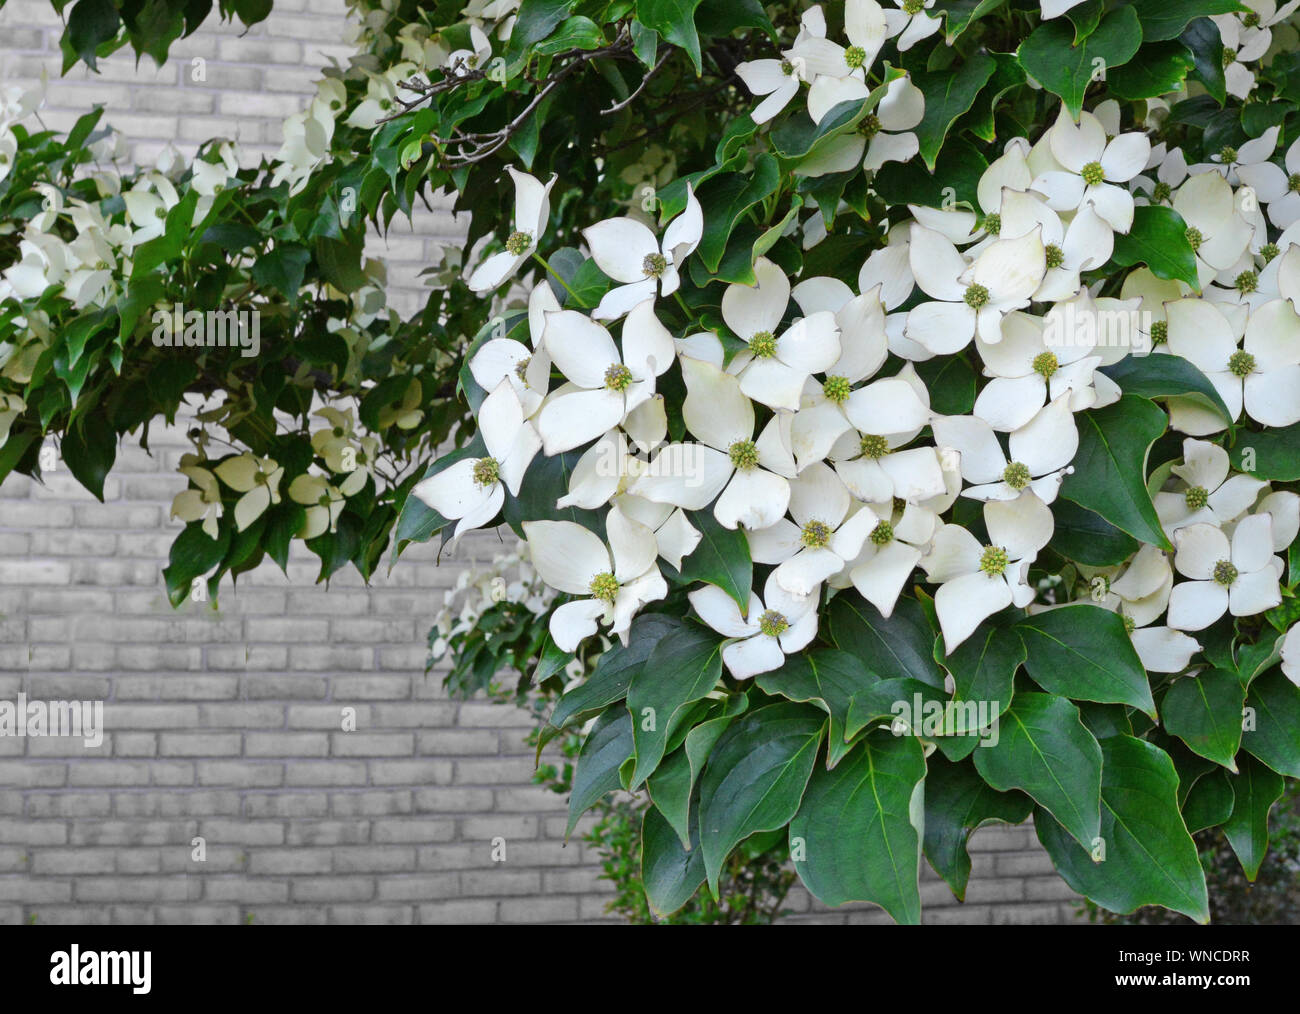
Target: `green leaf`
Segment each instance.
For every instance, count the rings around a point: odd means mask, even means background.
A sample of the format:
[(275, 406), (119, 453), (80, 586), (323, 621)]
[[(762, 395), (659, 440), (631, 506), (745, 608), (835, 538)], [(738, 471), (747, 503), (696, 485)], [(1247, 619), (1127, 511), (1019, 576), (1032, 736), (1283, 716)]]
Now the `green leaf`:
[(507, 49), (507, 61), (514, 62), (526, 48), (547, 38), (564, 20), (575, 4), (575, 0), (523, 0), (519, 7)]
[(1185, 281), (1195, 290), (1199, 290), (1195, 255), (1186, 237), (1187, 224), (1178, 213), (1171, 208), (1155, 205), (1143, 205), (1135, 208), (1133, 222), (1129, 233), (1115, 233), (1112, 262), (1120, 266), (1147, 265), (1158, 278)]
[(1123, 563), (1139, 549), (1140, 543), (1096, 513), (1059, 497), (1052, 505), (1055, 524), (1053, 536), (1048, 546), (1067, 559), (1091, 566), (1113, 566)]
[(828, 767), (834, 767), (848, 750), (847, 722), (849, 709), (854, 695), (879, 682), (878, 678), (868, 670), (862, 660), (846, 652), (827, 649), (786, 656), (785, 664), (779, 669), (758, 675), (755, 684), (766, 693), (785, 697), (793, 701), (814, 703), (829, 715)]
[(702, 0), (636, 0), (637, 19), (646, 26), (655, 30), (668, 42), (685, 50), (695, 66), (697, 75), (702, 74), (702, 62), (699, 38), (695, 23), (695, 11)]
[(867, 901), (881, 906), (897, 923), (919, 924), (921, 913), (918, 879), (922, 829), (926, 764), (920, 742), (914, 737), (877, 733), (862, 740), (832, 772), (819, 767), (810, 778), (801, 806), (789, 826), (791, 852), (798, 875), (810, 892), (826, 905), (838, 905), (853, 901)]
[(670, 755), (647, 781), (647, 788), (654, 804), (677, 833), (684, 847), (693, 847), (690, 836), (690, 804), (694, 790), (709, 754), (719, 738), (737, 716), (748, 707), (748, 699), (743, 693), (729, 696), (722, 704), (720, 712), (691, 729), (685, 736), (682, 748)]
[(1230, 819), (1235, 801), (1232, 785), (1228, 772), (1224, 770), (1214, 770), (1195, 780), (1182, 805), (1182, 814), (1189, 833), (1194, 834), (1207, 828), (1219, 826)]
[(631, 715), (636, 752), (636, 763), (628, 788), (635, 789), (656, 769), (663, 756), (667, 740), (678, 718), (689, 704), (706, 696), (720, 681), (722, 668), (721, 657), (722, 641), (712, 630), (692, 624), (659, 640), (643, 666), (633, 672), (627, 695), (627, 708)]
[(883, 618), (876, 608), (854, 593), (845, 591), (832, 598), (827, 614), (830, 635), (836, 647), (853, 654), (882, 679), (910, 677), (940, 689), (944, 684), (944, 672), (932, 656), (936, 632), (916, 598), (900, 598), (890, 618)]
[(940, 0), (928, 14), (935, 17), (943, 13), (945, 20), (946, 39), (949, 46), (978, 19), (1004, 5), (1007, 0)]
[[(1278, 668), (1258, 678), (1251, 685), (1246, 707), (1253, 710), (1254, 728), (1247, 728), (1242, 737), (1243, 748), (1276, 772), (1289, 777), (1300, 777), (1300, 688), (1293, 684)], [(1224, 719), (1233, 720), (1237, 714), (1228, 714)]]
[(1119, 614), (1089, 603), (1080, 603), (1047, 610), (1025, 617), (1016, 626), (1028, 650), (1026, 668), (1031, 678), (1047, 692), (1074, 699), (1103, 703), (1119, 703), (1135, 707), (1154, 718), (1156, 713), (1146, 673)]
[(975, 765), (984, 781), (998, 791), (1022, 790), (1065, 825), (1070, 835), (1090, 849), (1100, 830), (1100, 790), (1102, 774), (1102, 752), (1096, 740), (1080, 721), (1078, 709), (1065, 698), (1035, 693), (1019, 693), (1001, 719), (997, 741), (974, 751)]
[(633, 677), (645, 663), (660, 640), (681, 631), (686, 626), (681, 620), (661, 614), (643, 614), (632, 622), (627, 646), (617, 643), (601, 654), (594, 670), (586, 680), (563, 695), (556, 705), (548, 721), (551, 726), (561, 730), (573, 719), (604, 708), (625, 697)]
[(1226, 421), (1230, 414), (1218, 391), (1204, 374), (1188, 360), (1176, 355), (1154, 355), (1136, 356), (1130, 355), (1116, 364), (1101, 370), (1127, 393), (1150, 399), (1159, 397), (1184, 396), (1204, 407), (1219, 411)]
[(1058, 18), (1042, 23), (1020, 45), (1017, 55), (1023, 68), (1049, 91), (1061, 97), (1076, 121), (1083, 106), (1084, 95), (1096, 72), (1101, 69), (1107, 75), (1134, 57), (1141, 43), (1142, 35), (1137, 15), (1130, 5), (1121, 5), (1105, 17), (1094, 31), (1077, 46), (1073, 45), (1076, 30), (1068, 21)]
[(931, 755), (927, 760), (928, 770), (924, 784), (925, 800), (924, 851), (931, 864), (949, 886), (957, 899), (964, 902), (971, 866), (967, 845), (971, 834), (983, 826), (995, 823), (1018, 824), (1028, 818), (1033, 809), (1033, 799), (1020, 792), (997, 792), (984, 782), (969, 763), (950, 763), (940, 755)]
[(1230, 457), (1234, 468), (1247, 472), (1257, 479), (1277, 481), (1294, 481), (1300, 479), (1300, 422), (1287, 427), (1257, 432), (1242, 431), (1238, 443), (1230, 451)]
[[(1236, 12), (1245, 12), (1249, 9), (1236, 0), (1129, 0), (1129, 4), (1136, 13), (1141, 25), (1143, 42), (1154, 42), (1178, 38), (1191, 21), (1195, 19)], [(1146, 59), (1147, 50), (1144, 50), (1142, 59)]]
[(63, 437), (61, 448), (63, 460), (78, 482), (102, 502), (104, 483), (115, 461), (117, 446), (117, 435), (112, 425), (101, 415), (83, 417), (79, 423), (70, 427)]
[(692, 553), (683, 559), (680, 574), (683, 580), (713, 584), (725, 591), (738, 605), (743, 615), (748, 610), (752, 588), (753, 568), (748, 541), (742, 530), (725, 528), (717, 522), (711, 510), (687, 512), (688, 521), (701, 533), (701, 540)]
[(1248, 755), (1241, 755), (1239, 773), (1230, 779), (1235, 801), (1231, 815), (1223, 826), (1223, 830), (1249, 881), (1254, 881), (1268, 849), (1269, 840), (1268, 821), (1269, 812), (1283, 793), (1285, 785), (1283, 777)]
[(818, 710), (792, 702), (767, 705), (740, 718), (725, 731), (710, 755), (701, 782), (700, 810), (701, 842), (708, 882), (716, 898), (721, 866), (737, 843), (757, 831), (773, 830), (785, 826), (797, 811), (814, 764), (825, 726), (825, 719)]
[(1225, 69), (1223, 63), (1223, 47), (1218, 26), (1207, 17), (1191, 22), (1179, 38), (1195, 59), (1191, 77), (1203, 85), (1208, 93), (1222, 107), (1227, 100)]
[(583, 813), (608, 793), (620, 787), (619, 768), (633, 754), (633, 742), (631, 718), (623, 708), (611, 707), (601, 714), (583, 744), (574, 771), (569, 806), (569, 818), (566, 830), (566, 840)]
[(162, 570), (169, 600), (173, 607), (179, 607), (190, 595), (194, 579), (209, 572), (222, 561), (230, 542), (230, 528), (219, 529), (219, 538), (213, 540), (203, 530), (200, 522), (194, 522), (186, 526), (173, 542), (169, 552), (169, 565)]
[[(66, 37), (72, 52), (92, 70), (97, 70), (96, 53), (98, 47), (116, 36), (120, 26), (119, 12), (112, 0), (77, 0), (67, 19)], [(72, 65), (65, 58), (64, 73)]]
[(1234, 674), (1218, 669), (1206, 669), (1196, 674), (1180, 677), (1170, 688), (1160, 704), (1166, 731), (1182, 740), (1194, 752), (1232, 771), (1237, 771), (1234, 759), (1242, 740), (1242, 707), (1245, 695), (1242, 685)]
[(301, 244), (285, 243), (277, 246), (273, 251), (260, 257), (253, 265), (252, 276), (255, 282), (275, 289), (285, 296), (291, 306), (296, 305), (299, 296), (306, 267), (311, 259), (311, 252)]
[(1014, 627), (986, 621), (979, 626), (972, 635), (943, 660), (954, 681), (954, 700), (997, 702), (999, 715), (1012, 702), (1015, 674), (1027, 656), (1026, 646)]
[(1166, 550), (1173, 548), (1162, 528), (1146, 485), (1146, 462), (1150, 447), (1165, 431), (1168, 421), (1164, 412), (1151, 401), (1127, 393), (1117, 402), (1106, 407), (1075, 414), (1079, 431), (1079, 448), (1073, 461), (1074, 472), (1065, 479), (1060, 492), (1062, 497), (1098, 514), (1112, 524), (1135, 538)]
[(662, 918), (679, 909), (691, 899), (705, 879), (703, 852), (699, 845), (698, 814), (693, 811), (689, 826), (689, 848), (683, 847), (674, 829), (658, 809), (652, 806), (646, 809), (641, 830), (641, 877), (648, 903), (654, 914)]
[(1113, 736), (1100, 741), (1104, 759), (1102, 790), (1102, 818), (1098, 844), (1081, 848), (1048, 813), (1035, 814), (1035, 831), (1063, 878), (1075, 890), (1111, 911), (1128, 914), (1143, 905), (1160, 905), (1204, 923), (1209, 921), (1207, 887), (1195, 844), (1185, 826), (1177, 804), (1178, 777), (1169, 756), (1153, 744), (1128, 736)]
[(984, 52), (975, 52), (955, 70), (951, 68), (932, 72), (917, 72), (912, 75), (912, 83), (923, 92), (925, 102), (924, 117), (914, 130), (919, 142), (920, 153), (927, 167), (933, 171), (948, 130), (956, 119), (970, 109), (976, 97), (995, 71), (997, 63)]
[(945, 415), (965, 415), (972, 411), (976, 396), (976, 374), (971, 365), (959, 356), (937, 356), (916, 365), (916, 371), (931, 394), (931, 408), (935, 413)]
[(1141, 59), (1132, 61), (1110, 73), (1107, 78), (1107, 86), (1112, 95), (1125, 100), (1134, 101), (1162, 95), (1179, 90), (1188, 73), (1195, 65), (1195, 57), (1185, 45), (1177, 41), (1170, 41), (1143, 48)]

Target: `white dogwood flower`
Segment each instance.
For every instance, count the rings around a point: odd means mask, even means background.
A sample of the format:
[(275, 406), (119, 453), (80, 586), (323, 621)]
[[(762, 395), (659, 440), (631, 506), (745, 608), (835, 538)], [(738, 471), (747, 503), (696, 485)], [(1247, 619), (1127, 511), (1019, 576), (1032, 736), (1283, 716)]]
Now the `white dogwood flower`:
[(598, 268), (620, 284), (606, 293), (591, 316), (599, 320), (619, 319), (639, 304), (658, 295), (670, 295), (679, 289), (680, 281), (677, 267), (699, 245), (703, 230), (702, 210), (688, 182), (686, 207), (667, 227), (661, 244), (649, 227), (636, 219), (625, 217), (604, 220), (582, 231)]
[(884, 16), (886, 21), (888, 37), (895, 38), (897, 47), (903, 53), (917, 43), (941, 30), (942, 24), (940, 18), (931, 16), (926, 12), (934, 6), (935, 0), (894, 0), (898, 9), (894, 10), (885, 7)]
[(932, 543), (939, 524), (937, 516), (933, 511), (913, 503), (906, 503), (901, 512), (894, 510), (892, 504), (866, 507), (859, 513), (872, 513), (876, 520), (863, 543), (859, 555), (848, 563), (848, 578), (854, 588), (886, 618), (891, 615), (902, 590)]
[(272, 459), (259, 457), (249, 452), (220, 462), (213, 470), (223, 483), (232, 489), (243, 494), (236, 503), (234, 513), (237, 529), (242, 532), (271, 506), (281, 502), (279, 485), (285, 470)]
[(1183, 462), (1172, 466), (1172, 471), (1182, 482), (1182, 488), (1158, 491), (1152, 499), (1163, 528), (1170, 535), (1180, 528), (1193, 524), (1208, 523), (1223, 528), (1249, 510), (1268, 483), (1246, 474), (1230, 475), (1229, 455), (1225, 449), (1211, 442), (1188, 438), (1183, 441)]
[[(171, 508), (170, 517), (177, 518), (187, 523), (202, 520), (202, 529), (211, 539), (217, 539), (219, 532), (219, 520), (223, 513), (223, 507), (216, 475), (200, 466), (202, 459), (195, 455), (187, 454), (182, 456), (179, 471), (188, 477), (196, 488), (188, 488), (177, 494)], [(0, 414), (0, 445), (4, 440), (5, 421)], [(6, 396), (0, 395), (0, 405)]]
[(715, 631), (734, 640), (723, 647), (722, 661), (734, 678), (743, 679), (780, 668), (784, 664), (785, 656), (802, 650), (816, 637), (818, 594), (796, 596), (784, 590), (772, 574), (767, 580), (762, 599), (755, 593), (751, 594), (746, 615), (742, 615), (737, 603), (723, 590), (713, 585), (707, 585), (690, 593), (688, 598), (699, 617)]
[[(800, 162), (796, 170), (798, 174), (813, 177), (852, 170), (860, 166), (867, 171), (875, 171), (889, 161), (906, 162), (919, 153), (919, 141), (913, 130), (924, 118), (924, 95), (905, 75), (890, 82), (875, 108), (858, 122), (857, 129), (832, 139), (813, 156)], [(839, 103), (854, 100), (866, 100), (871, 92), (866, 83), (854, 77), (841, 78), (819, 77), (810, 88), (808, 99), (810, 116), (818, 123)]]
[(1124, 133), (1108, 139), (1104, 124), (1093, 114), (1083, 110), (1076, 126), (1063, 102), (1058, 117), (1047, 133), (1051, 153), (1063, 170), (1039, 173), (1031, 187), (1047, 196), (1049, 205), (1056, 211), (1071, 211), (1092, 203), (1100, 217), (1117, 232), (1127, 233), (1132, 226), (1134, 202), (1130, 192), (1125, 185), (1145, 168), (1150, 151), (1150, 143), (1145, 134), (1136, 131)]
[(1173, 564), (1179, 573), (1191, 579), (1174, 586), (1170, 596), (1168, 619), (1169, 626), (1180, 630), (1197, 631), (1209, 626), (1227, 611), (1236, 617), (1261, 614), (1282, 602), (1279, 584), (1280, 560), (1275, 563), (1270, 515), (1249, 516), (1236, 525), (1231, 538), (1213, 524), (1200, 523), (1179, 529), (1172, 537), (1177, 548)]
[(1290, 145), (1284, 157), (1284, 169), (1269, 161), (1238, 167), (1238, 174), (1243, 183), (1252, 188), (1261, 202), (1267, 205), (1268, 218), (1276, 228), (1285, 229), (1300, 220), (1300, 139)]
[(558, 607), (551, 616), (549, 630), (556, 645), (563, 651), (573, 651), (603, 623), (626, 643), (628, 629), (640, 607), (664, 597), (668, 590), (657, 564), (658, 549), (651, 529), (627, 517), (616, 507), (610, 509), (606, 519), (609, 548), (594, 532), (569, 521), (531, 521), (522, 523), (534, 568), (549, 586), (579, 598)]
[(846, 0), (844, 7), (844, 31), (850, 43), (846, 48), (826, 38), (824, 20), (820, 24), (821, 32), (803, 31), (785, 55), (793, 62), (801, 63), (810, 79), (815, 80), (815, 74), (832, 77), (865, 76), (865, 71), (872, 66), (886, 38), (887, 28), (884, 12), (876, 0)]
[(507, 167), (516, 187), (513, 220), (513, 230), (504, 240), (504, 249), (491, 255), (474, 270), (467, 283), (470, 289), (477, 293), (491, 292), (511, 277), (522, 263), (533, 254), (550, 218), (549, 194), (558, 177), (554, 173), (545, 186), (529, 174)]
[(528, 316), (531, 347), (511, 338), (494, 337), (483, 343), (469, 361), (469, 368), (476, 382), (486, 391), (492, 391), (504, 380), (508, 380), (520, 400), (526, 418), (531, 418), (540, 407), (550, 387), (551, 359), (542, 340), (547, 313), (560, 311), (561, 307), (548, 282), (543, 281), (531, 291), (528, 304)]

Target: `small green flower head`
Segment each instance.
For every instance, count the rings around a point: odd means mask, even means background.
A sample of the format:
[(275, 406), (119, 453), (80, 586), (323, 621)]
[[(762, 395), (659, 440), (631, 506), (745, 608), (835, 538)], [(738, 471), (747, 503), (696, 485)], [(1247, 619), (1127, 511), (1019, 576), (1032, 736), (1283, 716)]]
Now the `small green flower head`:
[(1225, 164), (1235, 163), (1238, 159), (1238, 152), (1236, 148), (1229, 145), (1224, 145), (1220, 151), (1220, 159)]
[(984, 224), (984, 231), (990, 235), (996, 235), (1000, 233), (1002, 225), (1000, 213), (991, 213), (985, 217)]
[(770, 331), (761, 331), (752, 336), (748, 345), (749, 350), (754, 357), (764, 359), (774, 357), (776, 350), (776, 339)]
[(589, 590), (592, 597), (599, 600), (611, 603), (616, 599), (619, 588), (619, 583), (613, 574), (609, 572), (603, 572), (594, 576), (590, 583)]
[(1205, 487), (1198, 486), (1188, 488), (1185, 492), (1185, 501), (1188, 508), (1194, 511), (1202, 509), (1207, 505), (1209, 493)]
[(478, 487), (482, 488), (490, 486), (498, 482), (499, 472), (499, 464), (495, 458), (485, 457), (477, 460), (474, 465), (472, 471), (473, 480)]
[(785, 616), (778, 611), (769, 609), (763, 613), (759, 619), (760, 632), (770, 637), (777, 637), (786, 631), (789, 627), (789, 623)]
[(1260, 24), (1260, 16), (1257, 11), (1251, 10), (1243, 15), (1242, 20), (1242, 24), (1248, 28), (1257, 28)]
[(527, 384), (527, 371), (531, 361), (531, 357), (526, 357), (517, 363), (514, 372), (517, 379), (522, 383)]
[(1103, 166), (1097, 160), (1084, 165), (1080, 171), (1080, 173), (1087, 185), (1093, 186), (1101, 184), (1105, 179)]
[(1258, 276), (1256, 272), (1252, 270), (1247, 270), (1238, 274), (1233, 284), (1239, 292), (1245, 295), (1255, 292), (1258, 287)]
[(1213, 580), (1222, 586), (1229, 587), (1236, 581), (1239, 575), (1238, 569), (1228, 560), (1221, 560), (1215, 564), (1213, 571)]
[(882, 124), (878, 116), (873, 113), (866, 116), (859, 122), (858, 131), (865, 139), (870, 140), (876, 136), (882, 128)]
[(828, 376), (823, 386), (823, 392), (827, 399), (837, 404), (843, 403), (849, 396), (851, 389), (849, 380), (842, 376)]
[(825, 548), (829, 541), (831, 533), (830, 527), (821, 521), (811, 520), (803, 527), (800, 537), (801, 543), (806, 547), (814, 549)]
[(924, 0), (904, 0), (903, 7), (903, 11), (911, 17), (921, 12), (924, 8)]
[(1050, 269), (1060, 268), (1064, 262), (1064, 254), (1062, 248), (1054, 244), (1048, 244), (1045, 248), (1046, 267)]
[(1133, 617), (1128, 615), (1123, 615), (1122, 618), (1126, 632), (1131, 635), (1136, 630), (1136, 623)]
[(1167, 321), (1160, 320), (1152, 323), (1150, 330), (1150, 335), (1153, 345), (1158, 345), (1167, 342), (1168, 338), (1168, 325)]
[(1289, 191), (1296, 192), (1300, 192), (1300, 173), (1294, 173), (1289, 175), (1287, 185)]
[(987, 546), (983, 551), (980, 562), (980, 570), (989, 577), (1001, 576), (1010, 562), (1006, 550), (1001, 547)]
[(1161, 204), (1168, 203), (1172, 195), (1172, 189), (1168, 183), (1160, 181), (1153, 187), (1152, 199), (1154, 203)]
[(966, 304), (977, 311), (983, 308), (989, 303), (990, 296), (987, 288), (979, 284), (972, 284), (967, 287), (963, 297)]
[(632, 383), (632, 374), (629, 368), (622, 364), (613, 364), (607, 368), (605, 375), (605, 386), (612, 391), (619, 392), (625, 391)]
[(643, 261), (642, 271), (645, 276), (658, 278), (664, 273), (667, 267), (667, 260), (662, 254), (657, 252), (646, 255)]
[(860, 444), (862, 456), (872, 459), (881, 458), (889, 452), (889, 442), (884, 436), (873, 434), (867, 434), (862, 436)]
[(533, 243), (533, 238), (531, 234), (525, 231), (514, 231), (507, 239), (505, 243), (506, 250), (511, 254), (515, 256), (520, 256), (524, 255)]
[(1256, 361), (1254, 356), (1244, 351), (1238, 351), (1231, 356), (1228, 363), (1229, 370), (1235, 377), (1244, 378), (1253, 372), (1256, 366)]
[(794, 64), (787, 58), (782, 58), (780, 62), (780, 69), (782, 74), (786, 76), (791, 76), (794, 72)]
[(895, 535), (893, 527), (889, 521), (880, 521), (870, 534), (870, 540), (875, 546), (882, 547), (893, 541)]
[(1188, 227), (1185, 232), (1185, 237), (1192, 250), (1197, 252), (1204, 241), (1203, 234), (1195, 227)]
[(758, 455), (755, 443), (750, 440), (741, 440), (733, 443), (728, 450), (729, 459), (734, 467), (741, 471), (747, 471), (756, 467), (758, 463)]
[(1050, 351), (1046, 351), (1037, 355), (1032, 362), (1033, 371), (1046, 379), (1054, 375), (1059, 369), (1059, 361), (1056, 355)]
[(1259, 252), (1265, 263), (1268, 264), (1279, 255), (1280, 250), (1276, 243), (1267, 243), (1261, 247)]
[(1011, 462), (1006, 466), (1003, 476), (1004, 482), (1014, 490), (1019, 491), (1024, 489), (1029, 483), (1032, 477), (1028, 466), (1020, 462)]
[(865, 62), (867, 54), (863, 48), (855, 45), (847, 47), (844, 53), (845, 64), (852, 70), (861, 67)]

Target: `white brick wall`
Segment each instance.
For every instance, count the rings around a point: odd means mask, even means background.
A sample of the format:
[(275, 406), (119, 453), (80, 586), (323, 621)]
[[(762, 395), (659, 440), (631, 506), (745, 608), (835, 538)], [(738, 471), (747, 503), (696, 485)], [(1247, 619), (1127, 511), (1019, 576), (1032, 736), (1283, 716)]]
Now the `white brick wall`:
[[(565, 801), (532, 785), (527, 716), (509, 706), (446, 700), (437, 674), (423, 676), (426, 632), (460, 562), (437, 564), (431, 547), (416, 547), (368, 589), (350, 570), (318, 587), (314, 557), (295, 552), (287, 579), (270, 563), (223, 589), (218, 613), (192, 602), (175, 612), (167, 605), (159, 573), (178, 525), (166, 519), (171, 498), (185, 483), (174, 471), (185, 444), (178, 431), (154, 431), (151, 456), (127, 442), (99, 504), (57, 469), (42, 485), (14, 476), (0, 486), (0, 698), (105, 700), (107, 736), (98, 750), (60, 739), (0, 739), (0, 923), (240, 922), (279, 923), (570, 921), (601, 919), (608, 892), (591, 851), (576, 839), (564, 848)], [(255, 156), (278, 148), (281, 117), (301, 107), (326, 57), (346, 58), (341, 0), (276, 0), (273, 17), (247, 34), (212, 18), (161, 70), (124, 52), (102, 62), (98, 77), (80, 67), (59, 79), (58, 18), (46, 0), (10, 0), (0, 11), (0, 81), (34, 82), (45, 68), (51, 79), (45, 123), (64, 129), (96, 101), (107, 104), (107, 120), (127, 135), (136, 160), (148, 161), (170, 140), (188, 154), (201, 139), (235, 137)], [(980, 831), (973, 844), (975, 874), (963, 908), (931, 874), (922, 886), (929, 922), (1059, 921), (1068, 916), (1070, 896), (1025, 828)], [(402, 225), (372, 248), (390, 259), (391, 299), (403, 311), (419, 302), (416, 275), (456, 225), (445, 210)], [(881, 921), (873, 908), (824, 913), (798, 890), (789, 906), (815, 921)], [(485, 533), (461, 552), (489, 558), (498, 543)], [(356, 708), (357, 732), (339, 732), (342, 707)], [(491, 863), (490, 841), (506, 837), (508, 862)], [(206, 82), (189, 80), (194, 57), (206, 59)], [(195, 836), (208, 842), (205, 862), (190, 859)]]

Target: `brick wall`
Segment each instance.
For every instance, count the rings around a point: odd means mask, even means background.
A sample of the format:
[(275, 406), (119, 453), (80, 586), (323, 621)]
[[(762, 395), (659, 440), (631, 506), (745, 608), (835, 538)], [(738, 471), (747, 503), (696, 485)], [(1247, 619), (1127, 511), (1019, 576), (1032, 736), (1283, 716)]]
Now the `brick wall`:
[[(0, 923), (246, 922), (341, 923), (518, 922), (600, 920), (608, 895), (593, 853), (577, 839), (564, 847), (564, 800), (532, 785), (527, 716), (509, 706), (447, 700), (438, 674), (423, 676), (426, 630), (465, 559), (489, 559), (499, 545), (490, 533), (465, 542), (458, 559), (437, 564), (429, 546), (411, 549), (394, 571), (366, 588), (351, 571), (320, 587), (311, 554), (295, 551), (287, 578), (269, 564), (222, 588), (218, 612), (193, 601), (173, 612), (164, 596), (159, 572), (178, 526), (166, 517), (172, 496), (185, 485), (175, 469), (185, 446), (180, 430), (154, 430), (151, 456), (128, 440), (99, 504), (58, 468), (41, 485), (17, 476), (0, 485), (0, 699), (105, 701), (106, 738), (96, 750), (70, 739), (0, 738)], [(34, 82), (45, 67), (51, 79), (45, 123), (62, 129), (97, 101), (108, 104), (107, 120), (129, 137), (135, 159), (149, 160), (169, 139), (187, 153), (209, 136), (236, 137), (255, 155), (278, 148), (281, 117), (301, 107), (325, 58), (346, 59), (342, 0), (276, 0), (273, 17), (247, 34), (212, 19), (160, 69), (124, 53), (102, 62), (99, 77), (77, 68), (59, 80), (58, 20), (47, 0), (10, 0), (0, 12), (0, 82)], [(978, 832), (969, 901), (962, 907), (928, 870), (922, 889), (927, 922), (1056, 922), (1068, 918), (1073, 903), (1026, 827)], [(416, 276), (438, 242), (456, 234), (453, 218), (439, 210), (372, 243), (390, 262), (391, 300), (404, 310), (418, 299)], [(882, 921), (872, 907), (826, 912), (798, 890), (789, 901), (800, 921)], [(188, 70), (196, 56), (205, 60), (205, 82), (193, 82)], [(356, 709), (356, 732), (341, 732), (343, 708)], [(506, 839), (506, 862), (492, 862), (492, 839)], [(194, 860), (194, 838), (204, 839), (205, 859)]]

